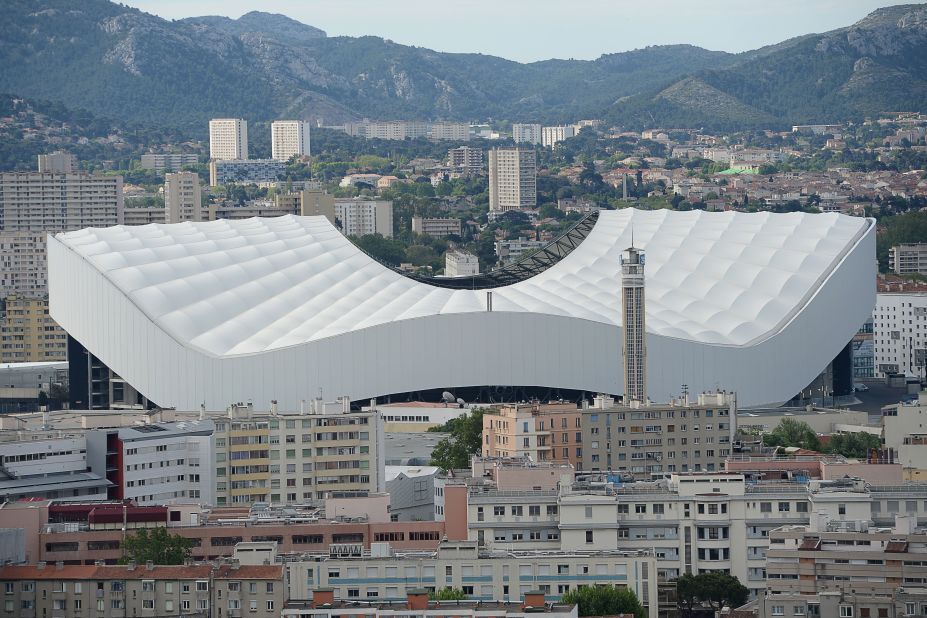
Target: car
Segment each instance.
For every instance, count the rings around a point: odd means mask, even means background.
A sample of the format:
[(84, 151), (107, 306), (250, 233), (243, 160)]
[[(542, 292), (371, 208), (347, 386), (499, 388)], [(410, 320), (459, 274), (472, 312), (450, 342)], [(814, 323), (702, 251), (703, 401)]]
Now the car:
[(863, 384), (856, 384), (854, 387), (854, 391), (859, 392), (866, 392), (870, 390), (870, 389), (867, 385)]

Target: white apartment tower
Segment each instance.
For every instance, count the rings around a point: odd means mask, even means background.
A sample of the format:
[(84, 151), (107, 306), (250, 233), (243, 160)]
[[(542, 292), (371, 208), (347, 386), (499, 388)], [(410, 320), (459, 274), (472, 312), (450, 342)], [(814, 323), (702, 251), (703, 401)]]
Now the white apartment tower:
[(541, 144), (542, 140), (542, 128), (540, 124), (513, 124), (512, 131), (513, 139), (516, 144), (523, 143), (534, 145)]
[(0, 231), (58, 232), (75, 230), (87, 227), (107, 227), (124, 223), (124, 201), (122, 188), (123, 176), (109, 176), (74, 173), (26, 172), (22, 173), (0, 173)]
[(645, 309), (644, 252), (632, 246), (625, 251), (621, 258), (622, 280), (621, 308), (622, 316), (623, 343), (622, 347), (624, 368), (625, 392), (625, 403), (636, 402), (646, 403), (646, 354)]
[(210, 145), (210, 160), (241, 160), (248, 159), (248, 144), (247, 121), (243, 119), (212, 119), (209, 123)]
[(206, 221), (207, 217), (202, 206), (202, 194), (198, 174), (191, 172), (166, 173), (164, 187), (165, 223), (177, 223), (185, 221)]
[(491, 149), (489, 155), (489, 187), (490, 211), (503, 212), (511, 210), (532, 208), (536, 206), (536, 154), (534, 150), (516, 148)]
[(542, 145), (546, 147), (552, 147), (557, 143), (574, 136), (575, 134), (574, 127), (571, 125), (563, 125), (561, 126), (543, 127), (542, 132)]
[(335, 200), (335, 216), (340, 221), (342, 232), (347, 236), (359, 236), (378, 234), (386, 238), (393, 238), (393, 202), (386, 200), (365, 200), (355, 199)]
[(295, 155), (310, 156), (310, 122), (298, 120), (281, 120), (272, 122), (271, 126), (272, 140), (272, 158), (281, 161), (287, 161)]
[(878, 293), (873, 311), (874, 368), (876, 377), (883, 377), (893, 374), (901, 374), (913, 377), (923, 377), (927, 368), (927, 293)]

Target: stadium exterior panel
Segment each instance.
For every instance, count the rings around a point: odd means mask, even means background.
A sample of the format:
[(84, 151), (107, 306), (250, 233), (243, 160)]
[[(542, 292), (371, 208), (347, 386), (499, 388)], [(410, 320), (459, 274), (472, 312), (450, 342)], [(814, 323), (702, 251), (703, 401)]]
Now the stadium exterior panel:
[(163, 406), (218, 409), (242, 400), (296, 409), (300, 401), (348, 394), (354, 401), (404, 392), (483, 385), (536, 386), (622, 394), (618, 254), (633, 243), (647, 252), (648, 391), (652, 400), (666, 401), (686, 384), (690, 391), (724, 389), (737, 391), (740, 406), (785, 402), (803, 388), (839, 353), (870, 314), (875, 300), (875, 238), (873, 221), (837, 215), (647, 211), (604, 211), (587, 237), (567, 256), (531, 278), (491, 290), (446, 289), (410, 279), (380, 264), (356, 248), (323, 217), (295, 217), (88, 229), (49, 237), (50, 313), (72, 337), (149, 399)]

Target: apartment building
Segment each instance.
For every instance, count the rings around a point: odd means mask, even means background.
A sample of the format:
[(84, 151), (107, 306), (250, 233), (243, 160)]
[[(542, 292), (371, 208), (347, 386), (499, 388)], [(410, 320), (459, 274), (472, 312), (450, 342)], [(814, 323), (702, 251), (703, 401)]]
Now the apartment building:
[(583, 410), (582, 426), (584, 454), (583, 469), (630, 475), (638, 479), (660, 478), (664, 473), (687, 472), (715, 472), (723, 469), (725, 459), (731, 455), (731, 447), (736, 431), (736, 397), (731, 393), (700, 393), (696, 403), (688, 401), (688, 397), (665, 404), (651, 404), (636, 406), (615, 406), (611, 397), (601, 396), (596, 398), (592, 407)]
[(575, 132), (573, 125), (564, 125), (560, 126), (542, 127), (542, 145), (546, 147), (551, 148), (558, 143), (574, 136)]
[(46, 233), (40, 232), (18, 231), (20, 232), (0, 232), (0, 299), (10, 296), (43, 297), (47, 295), (47, 270)]
[(35, 297), (9, 296), (2, 300), (0, 308), (0, 363), (25, 362), (40, 362), (63, 361), (67, 359), (67, 334), (49, 317), (47, 297)]
[(209, 123), (210, 147), (210, 159), (214, 161), (237, 160), (245, 160), (249, 159), (248, 146), (248, 140), (247, 121), (242, 119), (211, 119)]
[(483, 437), (482, 456), (487, 457), (526, 457), (535, 462), (569, 463), (579, 470), (583, 469), (583, 444), (582, 411), (572, 403), (561, 403), (539, 404), (535, 403), (503, 406), (493, 413), (483, 413)]
[(453, 277), (464, 276), (473, 276), (479, 274), (479, 261), (477, 257), (468, 252), (457, 250), (455, 251), (448, 251), (445, 255), (445, 276)]
[(105, 500), (110, 482), (104, 477), (101, 470), (91, 472), (87, 462), (87, 449), (86, 436), (79, 433), (71, 435), (54, 436), (30, 435), (28, 440), (3, 440), (0, 458), (0, 500), (32, 500), (42, 498), (52, 498), (64, 501)]
[(469, 141), (470, 135), (469, 124), (439, 121), (431, 122), (413, 120), (403, 121), (365, 121), (348, 123), (339, 128), (349, 135), (371, 139), (400, 140), (426, 138), (434, 140), (444, 140)]
[(540, 124), (533, 124), (515, 123), (512, 128), (513, 139), (516, 144), (525, 143), (532, 145), (537, 145), (542, 143), (542, 129)]
[(412, 216), (412, 232), (419, 234), (425, 234), (437, 237), (446, 237), (450, 235), (461, 236), (462, 230), (461, 220), (458, 218), (429, 218), (418, 216)]
[(902, 467), (904, 480), (919, 481), (927, 480), (927, 431), (924, 427), (927, 422), (927, 392), (922, 392), (916, 401), (909, 404), (898, 404), (882, 408), (882, 434), (884, 446), (890, 451), (892, 461), (899, 463)]
[(494, 148), (489, 151), (489, 195), (491, 212), (504, 212), (509, 210), (534, 208), (537, 202), (536, 179), (537, 171), (536, 152), (532, 149), (517, 148)]
[(296, 156), (310, 156), (310, 122), (298, 120), (281, 120), (272, 122), (271, 131), (272, 159), (285, 162)]
[(41, 562), (35, 565), (0, 567), (0, 581), (4, 588), (4, 605), (0, 615), (12, 618), (65, 618), (92, 614), (102, 618), (133, 616), (204, 618), (216, 616), (253, 616), (257, 618), (278, 618), (286, 600), (282, 565), (199, 564), (175, 566), (135, 565), (53, 565)]
[(368, 200), (359, 198), (334, 200), (335, 216), (340, 223), (342, 232), (348, 236), (361, 236), (373, 234), (378, 234), (386, 238), (393, 238), (393, 202), (388, 200)]
[(122, 188), (123, 180), (121, 176), (109, 176), (74, 173), (5, 172), (0, 174), (0, 231), (54, 232), (75, 230), (87, 227), (106, 227), (123, 223), (124, 202)]
[(442, 470), (434, 466), (386, 466), (386, 487), (390, 500), (390, 518), (394, 521), (444, 521), (445, 505), (444, 496), (445, 478)]
[(540, 240), (530, 240), (525, 237), (519, 237), (515, 239), (498, 240), (494, 242), (495, 253), (501, 265), (513, 263), (517, 261), (525, 254), (544, 247), (547, 243)]
[(61, 173), (72, 173), (77, 171), (77, 162), (75, 156), (62, 151), (57, 151), (50, 154), (42, 154), (38, 155), (37, 168), (38, 172)]
[(876, 297), (876, 304), (873, 310), (873, 336), (875, 377), (898, 374), (922, 378), (927, 370), (927, 293), (879, 293)]
[(493, 551), (480, 548), (476, 541), (441, 542), (436, 551), (411, 553), (395, 552), (385, 543), (370, 552), (321, 557), (315, 560), (296, 560), (286, 562), (291, 600), (309, 599), (315, 588), (331, 589), (336, 598), (345, 599), (396, 601), (404, 599), (409, 586), (421, 588), (424, 594), (445, 587), (460, 589), (472, 600), (518, 602), (536, 591), (551, 600), (557, 600), (564, 594), (581, 586), (605, 585), (633, 590), (648, 610), (648, 616), (657, 617), (657, 580), (654, 555), (648, 551), (591, 550), (581, 551)]
[(131, 206), (125, 208), (124, 215), (124, 225), (129, 226), (147, 225), (154, 223), (160, 224), (165, 222), (166, 216), (164, 206)]
[(889, 270), (899, 275), (906, 274), (927, 274), (927, 243), (913, 243), (893, 246), (889, 249)]
[(186, 221), (206, 221), (206, 214), (202, 202), (203, 197), (199, 177), (196, 173), (189, 172), (166, 173), (164, 187), (164, 205), (165, 223), (178, 223)]
[(222, 159), (211, 161), (209, 165), (210, 173), (210, 186), (220, 186), (228, 184), (252, 184), (273, 183), (279, 181), (285, 177), (286, 171), (285, 163), (274, 159)]
[(199, 163), (199, 156), (194, 154), (173, 153), (169, 154), (148, 153), (141, 155), (140, 167), (147, 169), (152, 169), (156, 171), (164, 171), (175, 172), (182, 171), (185, 166), (193, 166)]
[(441, 121), (431, 122), (428, 134), (429, 139), (436, 140), (469, 141), (470, 137), (470, 128), (468, 123), (460, 123)]
[(483, 149), (464, 146), (448, 150), (447, 165), (451, 168), (470, 175), (478, 175), (482, 173), (483, 169)]

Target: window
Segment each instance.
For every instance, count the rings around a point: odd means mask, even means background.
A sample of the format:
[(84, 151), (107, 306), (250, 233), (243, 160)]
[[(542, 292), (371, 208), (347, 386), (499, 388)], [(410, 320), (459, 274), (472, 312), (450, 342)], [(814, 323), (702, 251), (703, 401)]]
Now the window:
[(589, 544), (593, 543), (593, 532), (592, 530), (588, 530), (586, 531), (585, 532), (585, 541), (588, 545)]
[(760, 512), (763, 513), (771, 513), (772, 511), (770, 502), (761, 502), (760, 505)]
[(665, 511), (664, 510), (664, 504), (657, 503), (659, 504), (653, 504), (653, 513), (656, 514), (663, 515)]
[(779, 502), (778, 505), (778, 511), (781, 512), (789, 512), (790, 510), (790, 503), (788, 502)]
[(854, 618), (854, 610), (853, 606), (841, 605), (839, 610), (839, 614), (840, 618)]
[(529, 516), (540, 516), (540, 505), (530, 505), (529, 508)]
[(511, 507), (511, 512), (512, 516), (522, 516), (523, 514), (523, 506), (517, 505)]
[(505, 507), (503, 506), (494, 506), (493, 509), (493, 515), (496, 516), (504, 516), (505, 512)]
[(775, 605), (771, 606), (771, 614), (774, 616), (783, 616), (784, 614), (784, 606), (780, 605)]
[(593, 508), (590, 506), (586, 506), (584, 510), (585, 510), (585, 518), (590, 519), (593, 517)]
[(199, 592), (203, 592), (208, 591), (208, 581), (203, 580), (200, 580), (196, 581), (196, 590)]

